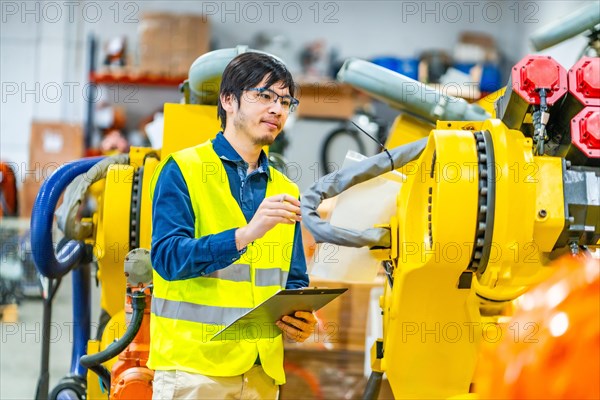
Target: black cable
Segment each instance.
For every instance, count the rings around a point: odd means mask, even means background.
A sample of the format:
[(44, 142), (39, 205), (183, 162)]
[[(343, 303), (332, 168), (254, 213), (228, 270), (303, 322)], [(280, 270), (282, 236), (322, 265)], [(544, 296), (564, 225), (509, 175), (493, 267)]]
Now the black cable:
[(95, 354), (82, 356), (80, 360), (80, 364), (98, 374), (107, 390), (110, 390), (111, 383), (110, 380), (110, 374), (106, 368), (101, 364), (113, 358), (123, 351), (133, 340), (137, 334), (141, 326), (146, 305), (145, 298), (145, 294), (138, 292), (132, 295), (132, 305), (133, 311), (131, 321), (125, 333), (121, 338), (110, 345), (104, 350)]
[(48, 285), (45, 291), (42, 292), (43, 306), (42, 339), (41, 363), (40, 374), (37, 385), (35, 399), (47, 399), (49, 390), (49, 363), (50, 341), (50, 334), (52, 315), (52, 309), (53, 301), (61, 282), (62, 278), (53, 279), (48, 277)]
[(378, 399), (383, 376), (383, 372), (376, 371), (372, 371), (366, 385), (362, 398), (364, 400), (369, 400)]
[(378, 140), (372, 136), (364, 130), (357, 124), (353, 121), (350, 121), (353, 125), (375, 142), (380, 145), (381, 149), (386, 153), (390, 161), (391, 167), (391, 171), (395, 171), (394, 163), (393, 159), (387, 148)]

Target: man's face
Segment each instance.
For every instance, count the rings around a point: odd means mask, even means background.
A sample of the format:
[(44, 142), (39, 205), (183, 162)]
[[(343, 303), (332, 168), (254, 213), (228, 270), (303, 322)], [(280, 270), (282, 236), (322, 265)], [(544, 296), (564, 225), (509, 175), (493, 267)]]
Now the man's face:
[[(276, 101), (266, 101), (264, 97), (269, 96), (254, 90), (247, 90), (242, 92), (239, 104), (234, 101), (232, 103), (232, 112), (231, 119), (236, 132), (247, 137), (253, 143), (260, 146), (271, 145), (283, 128), (288, 116), (288, 113), (281, 104), (279, 99)], [(266, 89), (268, 89), (280, 96), (284, 96), (289, 95), (289, 89), (282, 86), (282, 82), (278, 82)], [(254, 88), (264, 88), (266, 83), (267, 76)], [(271, 92), (271, 97), (276, 98)]]

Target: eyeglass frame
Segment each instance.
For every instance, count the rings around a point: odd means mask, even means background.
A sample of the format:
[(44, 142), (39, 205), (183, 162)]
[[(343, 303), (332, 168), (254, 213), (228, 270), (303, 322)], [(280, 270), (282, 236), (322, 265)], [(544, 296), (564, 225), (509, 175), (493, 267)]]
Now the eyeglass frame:
[(280, 98), (286, 99), (290, 99), (290, 104), (288, 109), (286, 110), (285, 106), (280, 102), (279, 102), (283, 109), (290, 113), (293, 113), (299, 105), (300, 101), (292, 96), (288, 95), (280, 95), (274, 91), (266, 87), (261, 87), (257, 88), (246, 88), (242, 91), (251, 91), (258, 92), (259, 95), (265, 92), (273, 94), (275, 98), (274, 97), (273, 103), (278, 102)]

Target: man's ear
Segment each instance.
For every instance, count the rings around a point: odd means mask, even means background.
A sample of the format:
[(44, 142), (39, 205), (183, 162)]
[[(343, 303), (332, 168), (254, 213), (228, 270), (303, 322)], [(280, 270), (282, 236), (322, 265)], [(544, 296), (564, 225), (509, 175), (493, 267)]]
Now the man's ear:
[(237, 101), (234, 95), (230, 93), (231, 94), (224, 94), (220, 95), (221, 104), (223, 108), (225, 111), (230, 113), (234, 111), (234, 104), (238, 102)]

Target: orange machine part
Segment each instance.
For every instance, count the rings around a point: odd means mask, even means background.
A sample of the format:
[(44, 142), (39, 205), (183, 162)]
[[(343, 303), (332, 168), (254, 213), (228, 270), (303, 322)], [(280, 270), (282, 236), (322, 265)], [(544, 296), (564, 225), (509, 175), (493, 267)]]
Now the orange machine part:
[(598, 380), (600, 373), (600, 260), (587, 256), (559, 258), (550, 268), (556, 268), (555, 274), (549, 279), (525, 294), (516, 306), (515, 315), (505, 327), (503, 338), (496, 343), (484, 342), (474, 388), (482, 399), (600, 399), (600, 387)]
[(16, 180), (15, 174), (11, 167), (8, 164), (0, 162), (0, 197), (1, 195), (0, 204), (0, 220), (4, 214), (4, 216), (12, 216), (17, 214), (17, 203)]
[[(135, 338), (118, 357), (118, 361), (114, 363), (111, 373), (112, 379), (110, 399), (137, 399), (141, 400), (146, 399), (150, 400), (152, 397), (152, 381), (154, 376), (154, 372), (146, 367), (149, 354), (150, 332), (150, 313), (151, 295), (146, 293), (146, 305), (141, 326)], [(130, 319), (132, 313), (131, 296), (127, 296), (127, 300), (125, 308), (126, 314)]]

